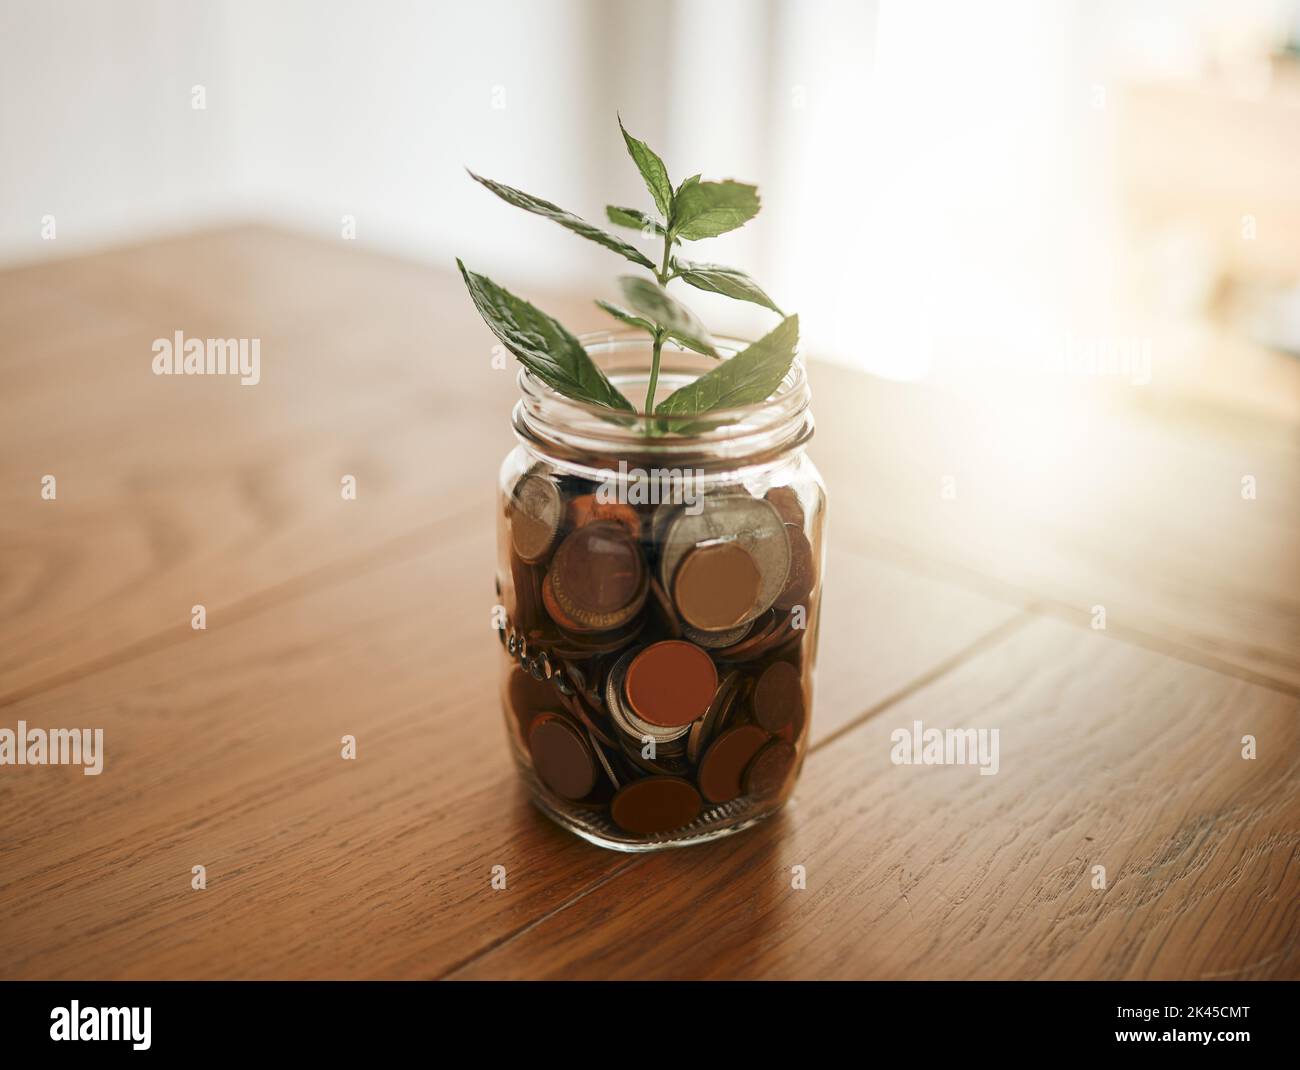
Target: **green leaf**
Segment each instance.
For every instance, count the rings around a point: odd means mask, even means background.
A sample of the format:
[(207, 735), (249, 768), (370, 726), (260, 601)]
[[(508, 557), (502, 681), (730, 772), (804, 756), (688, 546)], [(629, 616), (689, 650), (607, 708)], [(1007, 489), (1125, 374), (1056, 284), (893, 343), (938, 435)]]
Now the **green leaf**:
[(671, 228), (676, 235), (686, 240), (696, 240), (716, 236), (739, 227), (757, 214), (760, 208), (760, 201), (755, 186), (729, 180), (721, 182), (704, 182), (684, 183), (674, 199)]
[(627, 325), (653, 334), (656, 329), (655, 325), (649, 321), (611, 303), (598, 299), (594, 302), (602, 309), (615, 318)]
[(638, 210), (619, 206), (607, 206), (606, 213), (610, 222), (616, 225), (638, 230), (644, 233), (648, 229), (662, 236), (665, 232), (663, 225)]
[(668, 416), (692, 416), (710, 411), (760, 403), (768, 398), (779, 386), (794, 360), (798, 337), (798, 316), (792, 315), (784, 320), (773, 331), (698, 379), (677, 390), (656, 407), (654, 414)]
[(667, 332), (669, 336), (692, 350), (714, 357), (718, 356), (706, 327), (693, 312), (670, 295), (654, 281), (638, 276), (620, 276), (618, 280), (626, 299), (633, 309)]
[(676, 194), (679, 194), (687, 186), (697, 184), (700, 180), (702, 176), (698, 173), (683, 180), (683, 182), (677, 187)]
[(752, 278), (737, 269), (715, 264), (680, 262), (675, 264), (678, 275), (682, 280), (699, 289), (717, 293), (739, 300), (751, 302), (783, 315), (780, 309)]
[(470, 176), (509, 204), (549, 219), (582, 236), (618, 253), (638, 265), (654, 270), (655, 266), (648, 258), (633, 246), (549, 202), (500, 183), (482, 177), (470, 171)]
[(575, 337), (556, 320), (496, 284), (485, 276), (470, 272), (458, 258), (457, 263), (473, 301), (480, 314), (502, 344), (531, 372), (560, 393), (572, 399), (635, 413), (634, 407), (608, 380)]
[[(658, 329), (655, 324), (644, 318), (636, 315), (609, 302), (597, 299), (596, 304), (605, 311), (628, 326), (648, 332), (653, 335)], [(680, 335), (670, 330), (666, 332), (667, 337), (679, 343), (686, 348), (720, 360), (720, 355), (715, 351), (710, 353), (702, 348), (700, 343), (691, 338)]]
[(662, 159), (645, 143), (631, 136), (623, 126), (620, 116), (619, 125), (629, 154), (637, 166), (659, 210), (664, 217), (668, 218), (671, 210), (673, 194), (672, 186)]

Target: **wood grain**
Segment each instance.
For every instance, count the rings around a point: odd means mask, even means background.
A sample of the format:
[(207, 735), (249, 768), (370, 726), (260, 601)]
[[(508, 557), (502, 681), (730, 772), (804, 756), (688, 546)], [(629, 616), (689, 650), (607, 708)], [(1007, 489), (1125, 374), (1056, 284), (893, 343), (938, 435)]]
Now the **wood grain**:
[[(933, 574), (1002, 597), (1041, 599), (1078, 621), (1089, 623), (1095, 606), (1105, 606), (1108, 626), (1185, 658), (1300, 695), (1300, 438), (1294, 425), (1255, 415), (1101, 403), (1081, 397), (1035, 402), (1044, 407), (1021, 420), (1009, 419), (1006, 409), (917, 387), (876, 382), (866, 391), (843, 369), (820, 365), (813, 378), (818, 405), (820, 461), (833, 501), (840, 505), (837, 536), (874, 554), (896, 557)], [(1242, 478), (1256, 480), (1257, 498), (1242, 498)], [(947, 478), (956, 497), (942, 496)]]
[[(0, 322), (25, 322), (21, 334), (0, 344), (0, 359), (19, 372), (0, 431), (0, 510), (5, 566), (0, 572), (0, 703), (117, 655), (187, 621), (192, 604), (220, 610), (343, 558), (374, 550), (443, 516), (489, 502), (496, 465), (513, 440), (506, 421), (513, 376), (491, 368), (489, 336), (470, 310), (440, 326), (430, 308), (461, 308), (461, 284), (442, 273), (252, 228), (35, 268), (17, 275), (24, 289), (64, 295), (37, 305), (43, 333), (15, 307), (0, 305)], [(207, 378), (157, 377), (150, 372), (151, 342), (179, 329), (194, 337), (259, 337), (262, 345), (262, 380), (255, 388)], [(107, 304), (118, 308), (98, 337), (84, 328)], [(345, 504), (338, 491), (344, 473), (357, 477), (358, 500)], [(38, 489), (45, 473), (58, 478), (58, 501), (42, 501)], [(471, 394), (503, 416), (488, 422), (464, 399)], [(353, 301), (338, 301), (339, 277), (352, 280)], [(403, 317), (394, 317), (395, 293), (405, 297)]]
[[(459, 971), (460, 977), (850, 978), (1096, 978), (1295, 977), (1300, 971), (1300, 912), (1296, 867), (1300, 841), (1300, 727), (1295, 699), (1056, 622), (1041, 619), (811, 755), (793, 805), (779, 821), (713, 849), (647, 857), (610, 878), (601, 888)], [(999, 774), (985, 777), (969, 766), (897, 766), (890, 763), (891, 732), (917, 719), (927, 726), (999, 728), (1001, 745)], [(1241, 758), (1241, 737), (1249, 732), (1259, 740), (1256, 760)], [(792, 866), (806, 866), (807, 890), (792, 889)], [(1093, 888), (1094, 865), (1106, 867), (1106, 889)]]
[[(495, 689), (501, 653), (490, 627), (494, 543), (478, 534), (492, 519), (486, 508), (466, 523), (455, 517), (395, 551), (351, 563), (309, 590), (212, 613), (205, 633), (179, 628), (153, 649), (10, 705), (3, 724), (103, 726), (108, 758), (99, 778), (60, 768), (6, 768), (0, 780), (5, 865), (0, 875), (0, 977), (113, 977), (438, 976), (544, 916), (628, 863), (626, 857), (593, 848), (551, 826), (527, 804), (511, 767)], [(889, 615), (862, 616), (859, 607), (902, 594), (941, 626), (910, 638), (907, 658), (913, 667), (929, 666), (976, 641), (1010, 615), (1004, 607), (887, 566), (873, 567), (835, 556), (841, 593), (823, 609), (827, 627), (879, 648), (898, 645)], [(812, 722), (823, 735), (860, 711), (848, 702), (880, 703), (908, 680), (907, 663), (868, 662), (819, 698)], [(189, 872), (196, 863), (208, 867), (208, 890), (192, 891)], [(342, 735), (357, 736), (358, 761), (339, 758)], [(494, 891), (489, 880), (493, 865), (506, 867), (507, 890)]]
[[(794, 806), (764, 827), (710, 847), (633, 860), (574, 841), (532, 811), (514, 780), (496, 700), (497, 647), (490, 628), (494, 472), (506, 449), (513, 376), (490, 368), (492, 340), (447, 272), (329, 242), (241, 226), (0, 273), (0, 725), (103, 726), (109, 758), (100, 778), (61, 768), (0, 767), (0, 977), (875, 976), (1296, 976), (1299, 662), (1298, 439), (1287, 421), (1149, 402), (1113, 404), (1090, 397), (1020, 423), (1001, 421), (967, 396), (876, 381), (813, 362), (819, 432), (811, 453), (830, 483), (830, 550), (811, 755)], [(1000, 775), (888, 765), (888, 731), (912, 722), (1000, 726), (1004, 750)], [(180, 329), (193, 336), (261, 338), (264, 376), (258, 387), (149, 374), (150, 342)], [(576, 329), (603, 326), (585, 299), (541, 299)], [(1242, 472), (1258, 476), (1260, 496), (1247, 504), (1238, 493)], [(359, 760), (339, 759), (342, 734), (358, 735)], [(59, 477), (58, 502), (39, 499), (44, 473)], [(789, 888), (792, 864), (808, 865), (808, 890)], [(358, 476), (358, 501), (340, 499), (342, 474)], [(1096, 603), (1109, 612), (1104, 636), (1087, 627)], [(1107, 866), (1108, 890), (1089, 888), (1090, 865)], [(1261, 741), (1255, 762), (1238, 757), (1244, 733)], [(207, 631), (189, 628), (192, 604), (208, 607)], [(208, 866), (208, 890), (189, 888), (194, 864)], [(508, 889), (491, 889), (491, 866), (506, 866)]]

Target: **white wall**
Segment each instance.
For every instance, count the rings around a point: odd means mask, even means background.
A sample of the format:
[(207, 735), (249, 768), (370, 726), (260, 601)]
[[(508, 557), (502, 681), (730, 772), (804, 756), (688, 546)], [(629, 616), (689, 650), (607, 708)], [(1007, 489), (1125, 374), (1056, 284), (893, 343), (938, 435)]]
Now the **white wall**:
[[(217, 216), (229, 207), (238, 161), (235, 122), (227, 110), (195, 111), (189, 105), (192, 84), (228, 85), (229, 40), (228, 13), (216, 4), (138, 0), (117, 4), (78, 3), (67, 0), (6, 0), (0, 7), (0, 255), (4, 261), (70, 252), (108, 242), (139, 240), (157, 231)], [(42, 216), (55, 216), (56, 241), (42, 241)]]
[[(355, 216), (358, 239), (446, 261), (457, 252), (481, 265), (518, 265), (523, 276), (558, 283), (610, 267), (610, 254), (500, 203), (465, 176), (466, 166), (596, 218), (613, 194), (637, 199), (641, 187), (634, 171), (610, 172), (624, 153), (614, 117), (618, 102), (601, 84), (615, 65), (600, 33), (619, 13), (599, 0), (548, 0), (536, 3), (396, 2), (132, 0), (107, 4), (85, 0), (4, 0), (0, 40), (0, 262), (64, 254), (189, 226), (253, 216), (337, 237), (343, 215)], [(42, 240), (42, 217), (55, 215), (57, 240)], [(191, 108), (194, 85), (205, 87), (206, 110)]]
[[(1098, 323), (1108, 281), (1107, 110), (1091, 106), (1095, 86), (1118, 85), (1125, 73), (1198, 71), (1208, 50), (1297, 16), (1298, 0), (1241, 0), (1227, 7), (1169, 0), (998, 0), (976, 5), (949, 0), (162, 0), (0, 0), (0, 263), (76, 251), (223, 220), (257, 218), (337, 238), (343, 215), (355, 216), (358, 240), (449, 264), (454, 254), (516, 288), (578, 284), (593, 295), (615, 296), (613, 278), (626, 266), (610, 253), (501, 203), (463, 174), (465, 165), (599, 221), (606, 203), (648, 205), (648, 197), (620, 142), (614, 113), (662, 153), (674, 178), (697, 172), (758, 182), (765, 209), (750, 226), (685, 253), (746, 268), (787, 308), (801, 312), (807, 347), (887, 375), (922, 376), (936, 347), (980, 361), (1041, 344), (1080, 321)], [(751, 333), (771, 325), (767, 313), (692, 290), (688, 299), (718, 331)], [(207, 110), (191, 109), (193, 85), (206, 87)], [(42, 241), (44, 216), (56, 217), (57, 241)]]
[(232, 109), (244, 119), (239, 138), (238, 184), (251, 209), (335, 235), (342, 215), (356, 216), (358, 238), (448, 260), (457, 251), (483, 268), (518, 263), (521, 251), (536, 259), (525, 274), (570, 278), (610, 255), (541, 220), (505, 206), (468, 178), (465, 167), (585, 213), (599, 208), (603, 177), (592, 170), (598, 101), (602, 101), (605, 155), (620, 149), (612, 102), (597, 90), (589, 4), (580, 0), (542, 3), (369, 3), (237, 0), (229, 14), (240, 31), (231, 57)]

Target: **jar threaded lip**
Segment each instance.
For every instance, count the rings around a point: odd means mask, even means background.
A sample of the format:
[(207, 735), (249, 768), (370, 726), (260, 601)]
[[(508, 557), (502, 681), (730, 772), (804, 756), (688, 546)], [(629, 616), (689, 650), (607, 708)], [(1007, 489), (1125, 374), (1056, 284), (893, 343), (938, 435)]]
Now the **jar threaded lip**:
[[(513, 423), (521, 441), (542, 452), (612, 457), (643, 456), (707, 459), (728, 462), (760, 463), (766, 457), (776, 457), (802, 447), (812, 435), (811, 394), (801, 356), (797, 356), (776, 392), (760, 403), (710, 411), (697, 417), (665, 417), (642, 413), (625, 413), (566, 397), (522, 367), (517, 375), (521, 396), (515, 407)], [(649, 375), (652, 343), (644, 333), (631, 331), (603, 331), (581, 334), (578, 339), (601, 370), (618, 386), (630, 379), (643, 387)], [(684, 375), (695, 377), (716, 366), (717, 361), (666, 342), (661, 360), (661, 383), (669, 385)], [(720, 337), (714, 341), (727, 360), (749, 343)], [(629, 400), (636, 404), (635, 390)]]

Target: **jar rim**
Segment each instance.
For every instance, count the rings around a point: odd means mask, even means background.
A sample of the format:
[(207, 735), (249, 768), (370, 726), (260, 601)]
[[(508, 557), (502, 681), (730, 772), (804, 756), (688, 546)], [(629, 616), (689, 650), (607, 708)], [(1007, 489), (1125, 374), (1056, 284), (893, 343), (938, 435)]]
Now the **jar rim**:
[[(580, 454), (611, 455), (699, 456), (751, 463), (757, 456), (783, 454), (801, 446), (812, 436), (811, 393), (802, 357), (798, 353), (776, 391), (762, 402), (712, 411), (697, 418), (655, 416), (638, 411), (633, 414), (566, 397), (525, 368), (519, 369), (518, 380), (521, 396), (514, 413), (515, 430), (522, 440), (550, 453), (558, 446)], [(648, 371), (652, 343), (645, 333), (628, 329), (581, 333), (577, 341), (612, 380), (621, 371), (641, 369), (642, 379)], [(717, 363), (669, 341), (664, 347), (661, 366), (665, 371), (691, 364), (700, 375)], [(727, 360), (751, 343), (727, 337), (714, 337), (717, 347)]]

